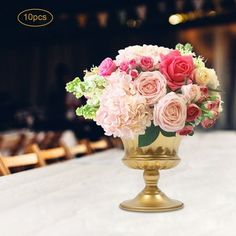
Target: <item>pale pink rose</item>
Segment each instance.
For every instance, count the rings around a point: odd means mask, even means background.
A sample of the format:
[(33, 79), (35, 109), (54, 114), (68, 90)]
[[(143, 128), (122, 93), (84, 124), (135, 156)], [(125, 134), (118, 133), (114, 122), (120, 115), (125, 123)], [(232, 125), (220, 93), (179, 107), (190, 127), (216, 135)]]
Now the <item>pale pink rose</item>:
[(201, 116), (202, 113), (200, 108), (195, 104), (191, 103), (193, 104), (189, 104), (187, 107), (187, 117), (186, 121), (191, 122), (195, 120), (200, 116)]
[(145, 71), (153, 69), (153, 64), (154, 62), (152, 58), (147, 56), (142, 56), (144, 57), (141, 57), (140, 63), (141, 69)]
[(184, 128), (176, 132), (180, 135), (186, 135), (193, 134), (194, 130), (194, 127), (190, 125), (186, 125)]
[(104, 130), (106, 135), (112, 135), (115, 137), (129, 138), (133, 138), (138, 135), (145, 133), (146, 127), (151, 126), (152, 113), (149, 107), (147, 106), (145, 98), (138, 94), (134, 92), (133, 86), (131, 82), (130, 84), (131, 77), (129, 74), (115, 72), (111, 76), (111, 80), (112, 82), (108, 84), (100, 98), (100, 106), (96, 114), (95, 120), (99, 126), (100, 124)]
[(214, 119), (205, 118), (201, 123), (202, 127), (205, 128), (209, 128), (213, 126), (215, 124), (216, 120)]
[(173, 51), (172, 51), (168, 54), (164, 56), (161, 56), (160, 69), (161, 72), (163, 73), (167, 80), (167, 83), (170, 89), (174, 91), (180, 88), (184, 85), (192, 83), (193, 79), (193, 70), (194, 68), (193, 59), (191, 55), (182, 56), (179, 51), (175, 50)]
[(99, 75), (103, 76), (107, 76), (109, 75), (116, 70), (116, 65), (112, 59), (111, 58), (107, 58), (103, 60), (99, 66)]
[(140, 73), (139, 77), (135, 80), (135, 85), (138, 92), (146, 99), (147, 103), (147, 104), (151, 105), (155, 103), (166, 94), (166, 80), (162, 74), (158, 71), (155, 71), (151, 72), (144, 72)]
[(201, 95), (200, 87), (198, 85), (194, 84), (190, 84), (186, 85), (183, 85), (181, 88), (182, 93), (186, 99), (187, 103), (196, 102), (200, 99)]
[(129, 73), (133, 79), (137, 78), (139, 75), (138, 71), (136, 69), (132, 69), (132, 71), (131, 69)]
[(185, 125), (185, 121), (187, 116), (187, 111), (186, 102), (182, 95), (178, 95), (173, 92), (169, 93), (159, 100), (159, 102), (154, 105), (154, 113), (153, 115), (154, 125), (159, 126), (164, 130), (168, 132), (175, 132), (182, 129)]

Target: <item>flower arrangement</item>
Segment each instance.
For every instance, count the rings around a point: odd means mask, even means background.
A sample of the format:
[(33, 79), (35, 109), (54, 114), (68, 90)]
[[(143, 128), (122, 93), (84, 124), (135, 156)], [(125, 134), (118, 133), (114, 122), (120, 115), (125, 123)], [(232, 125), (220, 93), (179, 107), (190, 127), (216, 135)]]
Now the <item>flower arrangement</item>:
[(148, 145), (160, 132), (165, 136), (186, 135), (193, 135), (195, 127), (200, 125), (205, 128), (213, 126), (222, 109), (222, 104), (217, 76), (214, 69), (206, 68), (203, 57), (197, 56), (192, 50), (192, 46), (189, 44), (184, 45), (178, 44), (175, 49), (172, 49), (150, 45), (136, 46), (131, 46), (121, 50), (114, 61), (110, 57), (102, 61), (99, 67), (93, 67), (90, 71), (86, 71), (83, 82), (77, 77), (66, 85), (67, 91), (72, 93), (78, 98), (85, 96), (87, 103), (76, 110), (77, 115), (93, 120), (104, 129), (106, 135), (113, 135), (114, 137), (129, 138), (140, 137), (140, 146)]

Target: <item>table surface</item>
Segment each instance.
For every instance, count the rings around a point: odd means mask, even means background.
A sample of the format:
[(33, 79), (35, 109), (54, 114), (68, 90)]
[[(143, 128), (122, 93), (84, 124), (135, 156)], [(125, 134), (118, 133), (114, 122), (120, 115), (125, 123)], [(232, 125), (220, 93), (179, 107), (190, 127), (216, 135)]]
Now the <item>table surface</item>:
[(0, 236), (30, 236), (34, 235), (57, 236), (142, 236), (146, 235), (173, 236), (198, 236), (202, 235), (227, 236), (236, 235), (235, 227), (236, 219), (236, 132), (224, 132), (197, 133), (194, 137), (183, 138), (179, 153), (182, 160), (178, 167), (173, 169), (161, 171), (160, 188), (171, 197), (183, 201), (185, 205), (184, 209), (178, 211), (165, 213), (138, 213), (123, 211), (118, 208), (119, 203), (136, 195), (143, 187), (142, 171), (129, 169), (120, 162), (124, 151), (115, 149), (99, 153), (83, 158), (77, 159), (0, 178)]

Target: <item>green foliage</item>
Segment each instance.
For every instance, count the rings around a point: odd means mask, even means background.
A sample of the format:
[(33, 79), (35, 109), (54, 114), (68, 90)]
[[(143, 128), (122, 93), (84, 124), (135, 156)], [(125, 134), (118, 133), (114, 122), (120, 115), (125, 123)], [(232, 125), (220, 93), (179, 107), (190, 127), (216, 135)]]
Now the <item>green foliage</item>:
[(154, 142), (159, 135), (160, 131), (159, 127), (155, 126), (154, 125), (152, 122), (151, 126), (146, 128), (145, 133), (144, 135), (139, 135), (138, 142), (138, 147), (142, 147), (147, 146)]
[(176, 132), (169, 132), (165, 131), (158, 126), (156, 126), (152, 123), (150, 127), (147, 127), (144, 135), (139, 135), (138, 142), (138, 146), (141, 147), (147, 146), (154, 142), (159, 135), (161, 133), (163, 136), (168, 137), (172, 137), (176, 136)]
[(160, 131), (161, 132), (163, 136), (168, 137), (172, 137), (176, 136), (176, 132), (169, 132), (165, 131), (159, 127)]

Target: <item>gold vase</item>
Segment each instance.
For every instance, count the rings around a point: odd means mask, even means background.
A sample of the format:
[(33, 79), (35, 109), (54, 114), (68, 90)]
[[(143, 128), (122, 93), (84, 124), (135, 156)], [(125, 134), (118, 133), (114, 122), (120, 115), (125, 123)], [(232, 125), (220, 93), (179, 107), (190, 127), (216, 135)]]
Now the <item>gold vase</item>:
[(124, 210), (140, 212), (160, 212), (171, 211), (183, 208), (183, 203), (179, 201), (171, 199), (164, 194), (157, 186), (157, 184), (159, 177), (159, 170), (165, 169), (169, 169), (174, 167), (180, 162), (180, 158), (177, 155), (178, 149), (181, 139), (178, 135), (174, 137), (168, 137), (164, 136), (160, 133), (154, 142), (147, 146), (143, 147), (138, 147), (138, 137), (134, 139), (122, 139), (123, 145), (124, 145), (125, 155), (123, 159), (124, 164), (131, 168), (144, 170), (145, 187), (134, 199), (125, 201), (120, 204), (120, 208)]

